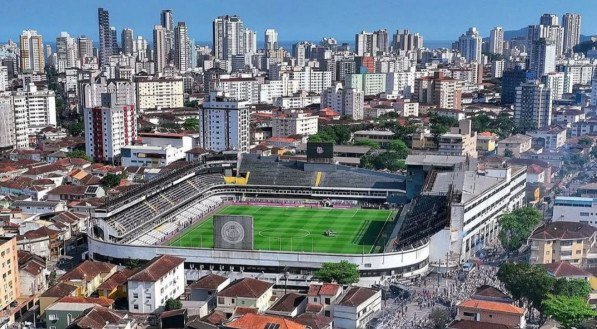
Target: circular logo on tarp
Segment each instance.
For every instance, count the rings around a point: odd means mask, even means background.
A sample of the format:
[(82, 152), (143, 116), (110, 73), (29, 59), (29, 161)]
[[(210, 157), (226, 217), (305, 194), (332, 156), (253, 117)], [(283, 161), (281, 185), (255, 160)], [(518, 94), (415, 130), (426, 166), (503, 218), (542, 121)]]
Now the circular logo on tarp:
[(245, 233), (244, 229), (238, 222), (230, 221), (225, 223), (222, 227), (221, 234), (222, 238), (228, 243), (234, 244), (242, 241), (244, 237)]

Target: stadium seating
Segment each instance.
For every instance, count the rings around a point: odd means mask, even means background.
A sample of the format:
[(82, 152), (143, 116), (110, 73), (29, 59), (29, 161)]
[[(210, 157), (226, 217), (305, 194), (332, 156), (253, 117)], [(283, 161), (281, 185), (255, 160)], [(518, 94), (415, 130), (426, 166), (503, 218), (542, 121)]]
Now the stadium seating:
[[(207, 175), (195, 176), (186, 181), (190, 184), (182, 182), (161, 191), (149, 197), (134, 207), (127, 208), (109, 219), (107, 222), (113, 226), (120, 236), (126, 235), (132, 231), (140, 228), (146, 225), (154, 225), (159, 223), (154, 223), (151, 219), (155, 218), (168, 212), (178, 207), (182, 203), (200, 196), (212, 186), (223, 183), (223, 177), (218, 174), (209, 174)], [(153, 237), (159, 241), (161, 237), (158, 235)]]
[(438, 232), (449, 224), (449, 210), (447, 197), (443, 195), (422, 195), (411, 201), (410, 210), (404, 219), (397, 236), (395, 246), (397, 250), (408, 246), (425, 239)]

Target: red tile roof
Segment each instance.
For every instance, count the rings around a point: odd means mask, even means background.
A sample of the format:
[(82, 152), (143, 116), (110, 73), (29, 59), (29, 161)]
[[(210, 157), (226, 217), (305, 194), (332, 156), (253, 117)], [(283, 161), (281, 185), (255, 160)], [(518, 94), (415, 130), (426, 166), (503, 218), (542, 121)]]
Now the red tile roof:
[(98, 298), (90, 297), (70, 296), (66, 296), (59, 299), (58, 302), (71, 303), (90, 303), (99, 305), (105, 307), (110, 307), (114, 304), (114, 300), (108, 298), (102, 297)]
[(251, 278), (244, 278), (236, 281), (231, 284), (222, 290), (218, 295), (224, 297), (236, 297), (253, 298), (257, 298), (261, 296), (269, 290), (274, 284), (270, 283)]
[(130, 276), (137, 272), (139, 269), (124, 269), (115, 273), (98, 286), (98, 290), (108, 290), (110, 291), (117, 288), (122, 285), (126, 284)]
[(250, 329), (266, 329), (274, 326), (280, 329), (306, 329), (306, 326), (288, 319), (280, 317), (266, 315), (252, 314), (245, 314), (239, 318), (232, 321), (224, 325), (229, 328)]
[(325, 316), (312, 313), (304, 313), (292, 319), (296, 322), (304, 325), (312, 329), (316, 329), (331, 328), (332, 323), (333, 319)]
[(63, 282), (59, 282), (59, 283), (51, 287), (43, 293), (42, 293), (41, 297), (60, 297), (69, 296), (73, 294), (77, 289), (77, 287), (73, 285)]
[(463, 301), (457, 305), (460, 308), (476, 309), (517, 315), (522, 315), (525, 313), (524, 309), (518, 307), (507, 303), (503, 303), (499, 302), (489, 301), (473, 299), (470, 299)]
[(451, 324), (448, 328), (453, 329), (480, 329), (478, 328), (487, 329), (512, 329), (514, 328), (506, 325), (491, 323), (466, 320), (461, 320), (455, 322)]
[(106, 274), (112, 271), (116, 266), (116, 265), (104, 262), (98, 262), (87, 260), (80, 264), (72, 270), (64, 274), (59, 280), (63, 282), (67, 281), (76, 280), (85, 280), (88, 282), (92, 280), (96, 277), (101, 274)]
[(590, 277), (591, 274), (565, 261), (556, 262), (543, 265), (550, 274), (557, 278), (566, 277)]
[(201, 319), (201, 321), (216, 325), (222, 324), (224, 322), (228, 319), (224, 313), (216, 310)]
[(158, 281), (162, 277), (175, 268), (184, 262), (184, 258), (177, 257), (169, 255), (162, 255), (152, 259), (143, 269), (129, 278), (129, 281), (154, 282)]
[(305, 300), (306, 296), (295, 293), (288, 293), (280, 298), (275, 304), (271, 306), (269, 310), (279, 312), (291, 312), (301, 305)]
[(188, 286), (192, 289), (197, 289), (216, 290), (221, 284), (227, 280), (227, 278), (216, 274), (209, 274), (207, 275), (202, 277)]
[(360, 305), (370, 298), (375, 295), (378, 291), (368, 288), (360, 287), (351, 287), (348, 291), (341, 299), (338, 303), (339, 305), (350, 306), (356, 306)]
[(311, 284), (309, 287), (308, 296), (315, 296), (319, 295), (326, 296), (334, 296), (337, 294), (341, 287), (340, 285), (331, 283), (326, 283), (322, 284)]
[(108, 324), (118, 324), (123, 318), (115, 312), (106, 308), (100, 306), (96, 306), (85, 311), (70, 324), (67, 328), (93, 329), (98, 328), (104, 328)]
[(591, 225), (575, 222), (557, 221), (542, 226), (535, 230), (531, 236), (531, 239), (553, 240), (558, 239), (582, 239), (590, 237), (597, 232), (597, 228), (591, 226)]

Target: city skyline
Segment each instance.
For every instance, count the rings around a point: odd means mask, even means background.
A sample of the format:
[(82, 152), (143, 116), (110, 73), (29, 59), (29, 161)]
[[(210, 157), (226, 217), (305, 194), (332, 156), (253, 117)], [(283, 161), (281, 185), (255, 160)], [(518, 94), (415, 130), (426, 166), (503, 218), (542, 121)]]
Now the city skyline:
[[(498, 4), (485, 4), (471, 8), (471, 1), (456, 0), (450, 8), (430, 6), (424, 3), (408, 0), (396, 2), (372, 1), (365, 15), (359, 13), (359, 9), (348, 6), (339, 6), (340, 2), (332, 1), (321, 4), (310, 0), (303, 2), (301, 8), (292, 8), (294, 15), (283, 15), (286, 6), (280, 2), (264, 1), (215, 3), (211, 1), (202, 3), (179, 1), (144, 1), (142, 7), (138, 7), (139, 1), (130, 1), (125, 4), (114, 1), (95, 1), (80, 3), (68, 0), (58, 7), (46, 2), (40, 2), (33, 6), (24, 6), (17, 1), (9, 0), (4, 6), (5, 14), (0, 26), (0, 41), (16, 40), (23, 29), (34, 29), (44, 36), (45, 42), (52, 40), (64, 30), (74, 36), (83, 35), (90, 36), (96, 43), (99, 39), (97, 33), (97, 7), (102, 7), (110, 12), (110, 24), (120, 31), (124, 28), (131, 28), (138, 35), (151, 40), (154, 25), (159, 24), (161, 10), (172, 9), (175, 22), (184, 21), (188, 27), (190, 38), (200, 42), (211, 42), (211, 23), (217, 17), (223, 15), (240, 15), (248, 28), (257, 32), (259, 46), (263, 45), (264, 31), (269, 28), (278, 32), (280, 42), (307, 40), (316, 41), (324, 37), (333, 37), (339, 41), (354, 41), (354, 34), (363, 30), (372, 31), (386, 28), (390, 34), (397, 29), (407, 29), (418, 32), (428, 41), (444, 41), (455, 40), (470, 27), (475, 26), (483, 37), (488, 37), (491, 29), (496, 26), (502, 26), (505, 31), (516, 30), (539, 22), (539, 17), (544, 13), (553, 13), (560, 17), (567, 12), (579, 13), (584, 17), (581, 34), (592, 35), (597, 31), (597, 11), (586, 10), (587, 6), (596, 5), (589, 0), (583, 0), (572, 3), (548, 1), (539, 7), (530, 2), (502, 1)], [(467, 17), (455, 16), (461, 13), (463, 8), (470, 11)], [(38, 15), (39, 11), (45, 13), (51, 20)], [(308, 19), (318, 24), (305, 24)], [(386, 15), (395, 11), (395, 16)], [(427, 24), (431, 19), (435, 24)], [(518, 10), (512, 11), (513, 5)]]

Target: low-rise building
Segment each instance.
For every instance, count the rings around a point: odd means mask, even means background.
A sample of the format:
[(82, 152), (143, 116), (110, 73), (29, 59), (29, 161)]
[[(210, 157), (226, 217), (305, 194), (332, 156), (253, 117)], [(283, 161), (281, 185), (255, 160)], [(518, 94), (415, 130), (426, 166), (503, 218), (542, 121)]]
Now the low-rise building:
[(20, 288), (19, 273), (17, 251), (16, 238), (0, 238), (0, 275), (2, 279), (0, 286), (0, 312), (10, 307), (10, 305), (21, 295)]
[(363, 141), (368, 140), (378, 143), (382, 148), (387, 148), (389, 144), (394, 138), (394, 134), (392, 131), (384, 130), (363, 130), (359, 131), (356, 131), (353, 136), (355, 142)]
[(308, 299), (308, 303), (311, 307), (311, 309), (317, 309), (313, 306), (317, 305), (322, 312), (317, 313), (323, 313), (323, 316), (330, 317), (332, 312), (332, 306), (338, 298), (343, 293), (343, 289), (341, 285), (337, 284), (329, 283), (325, 283), (321, 284), (311, 284), (307, 293)]
[(525, 313), (526, 315), (525, 309), (513, 305), (509, 303), (485, 300), (473, 299), (469, 299), (461, 302), (457, 305), (457, 311), (456, 320), (465, 320), (479, 322), (479, 328), (481, 328), (481, 323), (487, 323), (505, 325), (511, 328), (525, 328), (526, 326)]
[(531, 254), (529, 262), (532, 264), (547, 264), (560, 261), (566, 261), (574, 265), (591, 267), (597, 265), (597, 251), (595, 250), (597, 238), (597, 228), (583, 223), (564, 221), (555, 221), (544, 225), (535, 230), (529, 239), (528, 243), (531, 248)]
[(141, 270), (129, 278), (127, 285), (128, 301), (128, 308), (131, 313), (151, 313), (164, 307), (167, 299), (175, 299), (180, 297), (184, 292), (185, 287), (184, 266), (184, 258), (167, 255), (161, 255), (153, 259)]
[(516, 134), (502, 140), (498, 141), (498, 155), (503, 156), (509, 155), (506, 153), (511, 153), (511, 157), (520, 157), (520, 154), (527, 151), (531, 149), (532, 145), (532, 137), (525, 135), (520, 134)]
[(278, 113), (272, 117), (272, 137), (284, 137), (294, 135), (300, 135), (307, 136), (317, 134), (318, 130), (318, 116), (298, 110), (286, 110), (281, 113)]
[(251, 278), (244, 278), (235, 281), (222, 290), (217, 296), (217, 309), (227, 314), (233, 314), (237, 307), (252, 308), (256, 309), (260, 312), (264, 311), (269, 307), (271, 298), (273, 294), (273, 284), (255, 279)]
[(495, 151), (498, 140), (498, 135), (494, 133), (490, 132), (483, 132), (477, 134), (477, 152), (483, 154), (493, 152)]
[(544, 128), (531, 132), (527, 132), (528, 135), (532, 137), (532, 146), (537, 149), (542, 148), (547, 150), (556, 151), (565, 145), (566, 141), (566, 134), (567, 130), (563, 128), (555, 126), (557, 127), (548, 127)]
[(304, 313), (307, 305), (307, 297), (303, 295), (291, 292), (291, 293), (286, 294), (277, 300), (266, 312), (266, 313), (279, 316), (290, 317), (295, 317), (300, 314)]
[(104, 262), (86, 260), (59, 278), (59, 281), (73, 285), (79, 288), (79, 296), (89, 296), (96, 291), (100, 284), (104, 282), (109, 277), (115, 273), (117, 269), (116, 265)]
[(555, 221), (577, 222), (591, 225), (597, 228), (597, 198), (585, 197), (556, 196), (554, 202), (552, 220)]
[(332, 314), (334, 321), (334, 327), (337, 328), (348, 329), (365, 328), (369, 322), (373, 319), (374, 314), (381, 309), (381, 291), (362, 287), (351, 287), (341, 296), (338, 302), (334, 305)]
[(477, 133), (472, 130), (472, 123), (470, 119), (459, 121), (459, 126), (450, 128), (450, 132), (440, 135), (438, 143), (438, 152), (440, 155), (457, 156), (464, 156), (477, 157)]
[(307, 326), (286, 318), (276, 316), (248, 313), (236, 318), (231, 321), (226, 323), (222, 326), (223, 328), (238, 329), (270, 328), (281, 329), (307, 329)]

